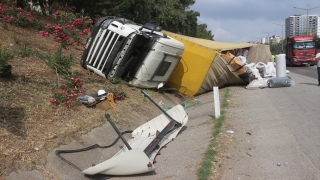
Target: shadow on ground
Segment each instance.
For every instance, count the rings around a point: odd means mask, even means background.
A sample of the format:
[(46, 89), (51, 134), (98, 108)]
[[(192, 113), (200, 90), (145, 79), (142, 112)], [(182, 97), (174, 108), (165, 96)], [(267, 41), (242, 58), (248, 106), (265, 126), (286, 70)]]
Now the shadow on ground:
[(16, 108), (4, 107), (0, 107), (1, 111), (0, 112), (0, 127), (4, 128), (15, 135), (20, 136), (24, 138), (26, 137), (25, 128), (25, 121), (24, 116), (25, 118), (25, 112), (23, 108)]

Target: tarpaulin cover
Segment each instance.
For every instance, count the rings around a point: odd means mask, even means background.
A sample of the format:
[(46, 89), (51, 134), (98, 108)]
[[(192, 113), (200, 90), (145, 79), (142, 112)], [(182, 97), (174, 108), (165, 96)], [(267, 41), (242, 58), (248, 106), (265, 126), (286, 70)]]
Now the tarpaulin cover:
[(221, 58), (221, 54), (220, 54), (216, 56), (209, 69), (206, 76), (203, 81), (201, 86), (197, 94), (202, 94), (213, 90), (213, 86), (223, 87), (224, 86), (229, 85), (233, 85), (246, 84), (230, 66), (230, 65)]
[(175, 39), (179, 41), (182, 40), (187, 41), (191, 43), (194, 43), (198, 45), (202, 46), (206, 48), (220, 52), (222, 51), (238, 49), (255, 46), (257, 44), (247, 43), (232, 43), (220, 42), (209, 40), (191, 37), (173, 33), (171, 32), (166, 31), (162, 31), (162, 33), (166, 34)]
[(249, 50), (246, 60), (247, 61), (246, 63), (248, 64), (252, 62), (255, 63), (262, 62), (266, 64), (271, 61), (271, 57), (272, 55), (270, 50), (270, 46), (269, 45), (257, 44), (256, 46), (252, 46)]

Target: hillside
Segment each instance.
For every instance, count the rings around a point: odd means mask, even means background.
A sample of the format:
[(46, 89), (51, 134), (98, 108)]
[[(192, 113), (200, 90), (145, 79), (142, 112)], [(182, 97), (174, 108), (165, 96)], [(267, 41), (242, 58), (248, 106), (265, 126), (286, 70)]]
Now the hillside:
[[(0, 178), (6, 176), (11, 172), (17, 170), (28, 170), (37, 169), (44, 172), (44, 168), (47, 154), (54, 149), (73, 140), (95, 128), (105, 124), (104, 111), (93, 108), (87, 108), (74, 98), (69, 104), (56, 104), (49, 101), (52, 89), (62, 83), (68, 78), (55, 72), (44, 63), (46, 59), (38, 54), (42, 54), (46, 55), (55, 53), (59, 46), (59, 43), (54, 42), (52, 38), (39, 35), (39, 31), (29, 28), (21, 28), (0, 21), (0, 27), (1, 47), (6, 48), (14, 53), (14, 58), (8, 62), (12, 67), (12, 72), (13, 76), (9, 78), (0, 78), (0, 152)], [(109, 91), (124, 92), (128, 96), (123, 100), (116, 101), (117, 108), (108, 110), (108, 112), (116, 123), (124, 129), (128, 128), (133, 129), (143, 122), (152, 118), (161, 113), (151, 102), (141, 96), (140, 89), (122, 84), (112, 84), (108, 80), (83, 69), (79, 64), (80, 58), (83, 51), (83, 47), (78, 46), (62, 51), (64, 56), (72, 55), (73, 59), (73, 63), (70, 73), (75, 74), (84, 81), (83, 90), (88, 94), (96, 93), (100, 88)], [(147, 90), (150, 95), (153, 99), (161, 100), (177, 98), (181, 102), (188, 98), (176, 92), (170, 92)], [(80, 40), (84, 43), (88, 36)], [(132, 111), (137, 115), (131, 115)]]

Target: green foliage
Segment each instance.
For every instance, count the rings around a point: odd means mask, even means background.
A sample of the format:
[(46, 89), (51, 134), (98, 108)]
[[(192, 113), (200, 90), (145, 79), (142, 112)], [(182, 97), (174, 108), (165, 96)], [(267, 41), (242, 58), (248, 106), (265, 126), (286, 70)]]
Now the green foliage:
[[(164, 0), (160, 1), (152, 0), (146, 0), (136, 1), (124, 0), (122, 1), (112, 1), (108, 5), (112, 5), (111, 7), (104, 4), (108, 8), (103, 15), (114, 15), (119, 17), (123, 17), (134, 21), (140, 24), (144, 24), (148, 22), (161, 26), (163, 29), (180, 34), (186, 35), (188, 36), (197, 37), (197, 17), (201, 15), (198, 11), (186, 10), (196, 2), (193, 0), (183, 0), (185, 1), (177, 0)], [(200, 36), (201, 38), (204, 37), (212, 40), (212, 37), (208, 36)], [(207, 33), (212, 34), (209, 30)]]
[(271, 53), (275, 55), (276, 54), (280, 54), (285, 53), (286, 41), (285, 39), (283, 42), (281, 41), (278, 43), (274, 44), (270, 44), (270, 49)]
[[(219, 117), (216, 119), (215, 120), (212, 135), (212, 139), (207, 149), (202, 162), (201, 161), (200, 167), (198, 170), (198, 179), (201, 180), (205, 180), (209, 179), (210, 176), (212, 176), (212, 161), (214, 161), (215, 157), (215, 155), (219, 152), (214, 148), (220, 143), (217, 141), (219, 136), (221, 132), (221, 129), (226, 118), (226, 112), (224, 111), (222, 111), (220, 117)], [(227, 88), (223, 96), (224, 98), (222, 103), (222, 107), (224, 108), (228, 107), (228, 103), (227, 99), (229, 98), (230, 94), (230, 90), (228, 89)]]
[(197, 26), (197, 31), (196, 36), (197, 38), (201, 38), (211, 40), (215, 40), (213, 39), (214, 35), (213, 36), (211, 30), (208, 31), (207, 29), (207, 25), (205, 24), (201, 24)]
[(57, 72), (58, 73), (67, 73), (68, 71), (71, 67), (73, 60), (73, 59), (72, 55), (67, 56), (63, 56), (62, 53), (62, 48), (63, 47), (59, 46), (56, 52), (53, 54), (47, 56), (46, 65)]
[(38, 23), (34, 23), (33, 25), (34, 29), (40, 31), (38, 30), (43, 30), (44, 28), (44, 26), (43, 25)]
[(9, 60), (13, 59), (14, 56), (13, 53), (8, 50), (9, 49), (3, 48), (0, 46), (0, 75), (1, 75), (7, 72), (6, 71), (6, 70), (8, 66), (7, 63)]
[(46, 59), (47, 56), (45, 54), (35, 50), (33, 50), (33, 54), (39, 58), (42, 59)]
[(60, 85), (55, 87), (54, 90), (51, 90), (52, 97), (51, 95), (50, 102), (53, 103), (58, 104), (62, 103), (66, 105), (67, 105), (74, 99), (79, 96), (84, 92), (82, 88), (83, 84), (84, 84), (81, 78), (77, 77), (73, 77), (71, 78), (66, 80), (65, 83), (61, 84)]
[(230, 94), (230, 92), (229, 88), (227, 88), (224, 94), (224, 97), (222, 103), (222, 107), (224, 108), (228, 107), (229, 103), (228, 102), (228, 98)]
[(7, 2), (7, 0), (0, 0), (0, 4), (6, 4)]
[(108, 81), (111, 81), (109, 82), (113, 84), (117, 84), (121, 83), (122, 79), (121, 81), (121, 78), (117, 77), (113, 77)]
[[(164, 0), (160, 1), (154, 0), (141, 0), (137, 1), (125, 0), (122, 1), (112, 0), (105, 1), (101, 0), (94, 1), (88, 0), (74, 0), (70, 1), (58, 0), (47, 0), (49, 6), (45, 6), (45, 0), (32, 0), (33, 3), (39, 3), (43, 13), (32, 12), (32, 13), (17, 7), (25, 7), (27, 10), (26, 1), (18, 0), (16, 5), (13, 1), (7, 2), (7, 9), (5, 13), (5, 21), (9, 22), (22, 27), (32, 27), (38, 30), (43, 30), (45, 28), (44, 25), (39, 24), (37, 19), (40, 14), (47, 15), (46, 11), (53, 15), (58, 22), (57, 24), (62, 27), (61, 33), (56, 33), (56, 42), (60, 42), (64, 49), (69, 45), (75, 45), (80, 44), (80, 39), (78, 33), (73, 30), (66, 31), (64, 26), (74, 24), (76, 20), (80, 24), (82, 29), (87, 28), (92, 28), (91, 22), (91, 18), (82, 18), (87, 16), (91, 17), (114, 16), (121, 17), (132, 20), (139, 24), (152, 23), (161, 26), (165, 30), (184, 35), (200, 38), (212, 40), (214, 36), (210, 30), (207, 30), (207, 24), (197, 24), (197, 19), (200, 15), (200, 13), (189, 9), (195, 2), (194, 0)], [(52, 28), (48, 30), (51, 35), (53, 33), (54, 29)], [(68, 39), (69, 37), (73, 40), (74, 44)]]
[[(165, 30), (184, 35), (212, 40), (214, 39), (211, 31), (207, 29), (207, 24), (197, 24), (197, 19), (200, 15), (200, 13), (189, 9), (195, 2), (195, 0), (138, 0), (140, 1), (124, 0), (120, 1), (116, 0), (110, 0), (106, 1), (100, 0), (74, 0), (70, 1), (58, 0), (48, 0), (49, 7), (47, 7), (44, 0), (32, 0), (32, 2), (41, 4), (42, 14), (46, 15), (47, 10), (51, 14), (55, 14), (56, 18), (60, 21), (59, 25), (68, 24), (70, 19), (74, 19), (78, 17), (90, 16), (91, 18), (96, 20), (101, 17), (106, 16), (114, 16), (121, 17), (132, 20), (139, 24), (152, 23), (161, 26)], [(36, 11), (31, 15), (23, 12), (24, 16), (17, 16), (12, 22), (19, 26), (26, 27), (31, 26), (39, 30), (45, 28), (34, 21), (33, 21), (32, 17), (37, 15)], [(7, 13), (8, 17), (12, 15), (14, 16), (20, 11), (11, 7)], [(21, 0), (18, 0), (18, 6), (23, 7), (23, 6), (27, 7), (25, 1)], [(69, 36), (76, 42), (78, 42), (75, 34), (71, 34), (65, 33)], [(68, 13), (59, 13), (61, 12), (70, 12)]]
[(60, 92), (52, 92), (53, 95), (52, 96), (50, 100), (52, 103), (63, 103), (67, 101), (68, 100), (68, 96), (67, 96), (66, 92), (61, 90)]
[(21, 0), (19, 1), (7, 1), (4, 3), (0, 3), (1, 4), (3, 5), (1, 10), (0, 13), (0, 19), (6, 23), (11, 23), (17, 26), (22, 27), (33, 27), (38, 26), (38, 22), (34, 21), (34, 18), (32, 13), (24, 10), (23, 7), (25, 6), (26, 2), (26, 1)]
[[(97, 14), (100, 14), (105, 8), (104, 4), (106, 4), (110, 2), (110, 0), (109, 1), (97, 0), (91, 1), (93, 0), (66, 0), (68, 1), (62, 0), (48, 0), (49, 6), (50, 7), (46, 7), (46, 1), (42, 0), (31, 0), (34, 2), (39, 2), (39, 4), (42, 10), (43, 9), (47, 10), (51, 13), (54, 12), (62, 7), (69, 12), (72, 12), (77, 14), (81, 14), (81, 16), (90, 16), (92, 17)], [(111, 2), (115, 1), (116, 0), (111, 0)], [(43, 10), (43, 14), (45, 14), (44, 12)]]
[(19, 16), (13, 21), (13, 25), (14, 24), (20, 27), (27, 27), (31, 25), (32, 25), (32, 24), (29, 19), (28, 19), (24, 17)]
[(271, 44), (270, 46), (270, 50), (272, 54), (281, 54), (281, 50), (282, 52), (281, 47), (281, 43), (276, 43), (278, 44)]
[(33, 50), (26, 46), (28, 45), (24, 44), (22, 48), (18, 51), (18, 55), (22, 57), (27, 57), (31, 55), (32, 55), (33, 51)]
[(143, 101), (146, 101), (147, 99), (147, 97), (143, 94), (141, 92), (140, 97)]

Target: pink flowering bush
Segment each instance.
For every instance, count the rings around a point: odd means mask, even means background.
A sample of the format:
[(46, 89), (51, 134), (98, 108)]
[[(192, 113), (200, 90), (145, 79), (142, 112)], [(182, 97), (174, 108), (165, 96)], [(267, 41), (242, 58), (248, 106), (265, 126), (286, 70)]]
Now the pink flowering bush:
[(0, 4), (0, 20), (5, 22), (8, 23), (12, 23), (21, 27), (34, 27), (36, 23), (35, 23), (33, 14), (31, 12), (27, 12), (23, 9), (19, 7), (16, 7), (16, 3), (17, 2), (8, 0), (7, 4)]
[(81, 78), (77, 77), (78, 78), (72, 77), (63, 84), (60, 84), (56, 89), (52, 90), (51, 91), (51, 96), (49, 100), (51, 103), (56, 104), (61, 104), (61, 103), (66, 105), (70, 104), (71, 101), (77, 97), (83, 94), (84, 94), (84, 89), (83, 91), (82, 87), (84, 83)]
[(24, 27), (33, 27), (39, 30), (39, 35), (46, 37), (52, 37), (54, 42), (62, 43), (61, 44), (63, 48), (68, 49), (67, 46), (84, 46), (84, 43), (80, 43), (81, 36), (88, 36), (93, 25), (93, 20), (86, 16), (83, 17), (75, 13), (75, 7), (63, 7), (59, 9), (50, 9), (53, 13), (52, 17), (55, 16), (55, 24), (50, 24), (42, 25), (36, 20), (31, 12), (27, 12), (23, 9), (16, 6), (16, 1), (12, 1), (8, 0), (8, 4), (0, 4), (0, 21), (3, 21), (7, 23), (12, 23), (19, 26)]
[(81, 45), (80, 40), (80, 36), (85, 36), (89, 35), (90, 31), (90, 25), (92, 24), (92, 20), (87, 18), (87, 17), (80, 18), (76, 18), (76, 19), (72, 21), (69, 16), (66, 15), (69, 13), (64, 13), (64, 15), (62, 15), (58, 14), (57, 16), (64, 19), (63, 21), (64, 25), (61, 26), (48, 24), (45, 26), (45, 30), (43, 30), (39, 32), (42, 36), (47, 37), (50, 35), (52, 36), (55, 42), (60, 42), (63, 46), (64, 48), (68, 46), (69, 45), (75, 46), (77, 45)]
[(40, 34), (45, 37), (52, 36), (54, 41), (57, 42), (61, 43), (63, 47), (67, 49), (66, 47), (70, 45), (73, 46), (85, 45), (80, 42), (80, 37), (83, 36), (88, 36), (90, 33), (93, 22), (94, 21), (90, 18), (86, 16), (82, 17), (81, 18), (79, 14), (74, 14), (75, 8), (73, 7), (64, 7), (59, 10), (57, 10), (54, 12), (56, 20), (58, 25), (47, 24), (44, 30), (40, 31)]

